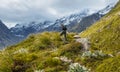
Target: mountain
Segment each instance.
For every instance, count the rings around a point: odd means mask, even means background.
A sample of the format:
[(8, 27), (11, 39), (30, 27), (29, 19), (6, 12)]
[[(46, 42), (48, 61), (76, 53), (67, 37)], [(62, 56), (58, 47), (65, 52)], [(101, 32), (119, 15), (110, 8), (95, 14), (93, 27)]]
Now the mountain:
[(27, 37), (28, 35), (32, 33), (36, 33), (46, 31), (61, 31), (61, 25), (59, 24), (63, 24), (62, 23), (66, 25), (67, 25), (69, 33), (70, 32), (80, 32), (84, 30), (88, 27), (90, 26), (97, 21), (103, 16), (106, 14), (114, 7), (115, 3), (113, 4), (108, 5), (106, 8), (105, 8), (99, 11), (97, 11), (90, 9), (84, 9), (79, 12), (71, 14), (71, 15), (64, 17), (61, 18), (56, 20), (57, 21), (51, 22), (51, 21), (35, 22), (35, 21), (28, 23), (18, 24), (14, 27), (13, 27), (10, 29), (12, 33), (16, 35), (17, 36), (23, 37)]
[(19, 38), (13, 35), (10, 31), (0, 19), (0, 48), (3, 48), (7, 46), (15, 43), (19, 41)]
[(34, 21), (29, 23), (17, 24), (15, 27), (11, 28), (11, 32), (18, 36), (24, 36), (25, 37), (32, 33), (34, 33), (46, 31), (60, 31), (61, 27), (60, 29), (60, 24), (63, 23), (65, 23), (65, 25), (69, 25), (70, 24), (74, 25), (75, 24), (79, 21), (80, 21), (80, 19), (89, 15), (90, 15), (90, 10), (86, 9), (84, 10), (81, 11), (81, 12), (73, 14), (69, 16), (58, 19), (54, 22), (49, 21), (37, 22)]
[(74, 27), (70, 27), (70, 30), (68, 31), (77, 32), (82, 32), (83, 31), (96, 22), (109, 12), (115, 5), (117, 3), (112, 3), (105, 8), (101, 10), (100, 10), (97, 12), (93, 14), (86, 17), (82, 18), (80, 22), (77, 23)]
[(96, 14), (93, 14), (89, 16), (82, 18), (82, 20), (72, 27), (70, 25), (69, 31), (72, 32), (82, 32), (83, 31), (94, 23), (100, 19), (102, 19), (100, 18), (104, 16), (98, 13), (94, 13)]
[(112, 3), (108, 5), (108, 6), (101, 10), (97, 11), (90, 9), (85, 9), (80, 12), (72, 14), (69, 16), (64, 17), (56, 20), (54, 24), (42, 30), (41, 29), (41, 33), (43, 31), (61, 31), (61, 27), (60, 24), (62, 24), (62, 23), (66, 25), (67, 25), (69, 33), (70, 32), (81, 32), (85, 30), (86, 28), (90, 26), (94, 23), (100, 19), (110, 11), (116, 4), (116, 2), (114, 3)]
[(36, 33), (40, 31), (42, 29), (47, 27), (53, 23), (51, 21), (37, 22), (34, 21), (29, 23), (16, 24), (16, 26), (10, 29), (12, 33), (19, 37), (26, 37), (30, 34), (32, 33)]
[[(0, 71), (3, 72), (119, 72), (120, 70), (120, 0), (115, 7), (107, 14), (94, 24), (78, 35), (80, 36), (79, 39), (76, 39), (72, 37), (76, 34), (74, 33), (69, 33), (68, 37), (68, 43), (64, 43), (64, 42), (59, 35), (59, 33), (57, 32), (45, 32), (37, 34), (33, 34), (23, 41), (15, 45), (8, 47), (5, 49), (0, 51)], [(90, 40), (88, 44), (87, 45), (90, 45), (89, 50), (85, 50), (86, 43), (86, 41), (83, 41), (85, 44), (85, 47), (84, 45), (82, 42), (78, 42), (78, 41), (82, 41), (83, 40), (82, 39), (86, 40)]]

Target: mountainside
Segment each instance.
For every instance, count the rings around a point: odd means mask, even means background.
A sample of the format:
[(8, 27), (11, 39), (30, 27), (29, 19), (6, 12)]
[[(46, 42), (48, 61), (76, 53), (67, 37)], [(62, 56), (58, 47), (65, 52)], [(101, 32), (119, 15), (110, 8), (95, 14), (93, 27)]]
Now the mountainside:
[(33, 22), (21, 24), (18, 24), (14, 27), (10, 29), (12, 33), (16, 35), (17, 36), (22, 37), (26, 37), (30, 34), (33, 33), (37, 33), (41, 30), (51, 25), (53, 23), (50, 21), (38, 22), (34, 22), (33, 20)]
[(70, 32), (80, 32), (84, 30), (88, 27), (90, 26), (97, 21), (103, 16), (106, 14), (114, 7), (115, 3), (108, 5), (107, 7), (101, 10), (96, 12), (96, 11), (89, 9), (85, 9), (77, 13), (72, 14), (68, 16), (58, 19), (54, 22), (49, 21), (37, 22), (33, 22), (21, 24), (17, 24), (15, 27), (11, 28), (11, 32), (15, 34), (17, 36), (27, 37), (28, 35), (32, 33), (36, 33), (46, 31), (61, 31), (61, 25), (59, 24), (63, 24), (62, 23), (66, 25), (67, 25), (69, 33)]
[[(94, 50), (101, 50), (106, 53), (109, 54), (111, 54), (112, 58), (109, 58), (102, 61), (101, 62), (96, 69), (96, 72), (118, 72), (120, 71), (119, 67), (120, 63), (119, 60), (120, 62), (120, 0), (115, 7), (116, 8), (111, 9), (113, 10), (111, 11), (106, 15), (99, 21), (93, 25), (85, 31), (80, 34), (81, 37), (86, 37), (90, 39), (91, 43), (91, 49)], [(92, 67), (95, 64), (97, 63), (93, 63)]]
[(93, 47), (96, 49), (100, 49), (107, 50), (107, 51), (111, 49), (111, 51), (109, 51), (114, 53), (112, 49), (119, 51), (118, 49), (120, 48), (120, 44), (119, 46), (120, 40), (119, 41), (120, 37), (120, 22), (119, 24), (120, 20), (120, 12), (119, 8), (120, 10), (120, 6), (119, 3), (120, 5), (119, 1), (118, 3), (114, 9), (109, 13), (102, 18), (101, 20), (94, 24), (85, 31), (83, 31), (80, 35), (83, 37), (87, 37), (91, 39), (91, 42), (93, 42)]
[(99, 14), (100, 13), (96, 13), (94, 14), (93, 14), (89, 16), (82, 18), (82, 20), (80, 22), (73, 26), (69, 26), (69, 31), (72, 32), (81, 32), (88, 28), (90, 26), (97, 21), (102, 17), (104, 16)]
[[(61, 31), (61, 24), (63, 24), (67, 26), (68, 27), (68, 31), (70, 31), (71, 27), (75, 26), (77, 23), (81, 21), (81, 19), (87, 16), (91, 15), (90, 10), (86, 9), (84, 10), (79, 13), (72, 14), (69, 16), (58, 19), (51, 25), (48, 27), (40, 30), (40, 32), (47, 31)], [(89, 15), (89, 13), (90, 13), (90, 14)]]
[(96, 22), (109, 12), (115, 5), (117, 3), (112, 3), (110, 4), (105, 8), (101, 10), (100, 10), (97, 12), (93, 14), (86, 17), (82, 18), (80, 22), (79, 22), (73, 27), (71, 27), (69, 31), (76, 32), (82, 32), (83, 31)]
[(19, 41), (19, 38), (14, 36), (15, 35), (11, 34), (10, 30), (4, 25), (2, 21), (0, 21), (0, 48), (3, 48), (7, 46), (15, 43)]
[[(58, 32), (46, 32), (37, 34), (33, 34), (31, 35), (25, 40), (15, 45), (8, 47), (5, 49), (0, 51), (0, 72), (120, 72), (120, 0), (115, 7), (107, 14), (104, 17), (94, 24), (78, 35), (77, 36), (73, 33), (69, 33), (67, 37), (68, 38), (68, 42), (67, 43), (62, 40)], [(85, 50), (86, 45), (87, 46), (89, 47), (88, 50)], [(85, 43), (88, 42), (88, 44)]]
[[(59, 33), (55, 32), (46, 32), (38, 34), (32, 35), (31, 35), (25, 40), (20, 43), (9, 47), (1, 51), (0, 52), (0, 71), (3, 72), (119, 72), (120, 70), (119, 66), (120, 66), (120, 20), (120, 0), (117, 5), (106, 15), (96, 23), (94, 24), (86, 30), (84, 32), (80, 33), (81, 38), (75, 40), (73, 37), (76, 34), (72, 33), (69, 33), (68, 37), (67, 35), (68, 41), (68, 43), (66, 44), (64, 43), (59, 35)], [(91, 40), (87, 42), (89, 42), (90, 48), (87, 50), (85, 50), (86, 44), (86, 40)]]
[[(16, 45), (9, 47), (3, 51), (0, 51), (0, 71), (3, 72), (35, 72), (39, 71), (41, 72), (44, 68), (45, 72), (53, 72), (66, 71), (70, 63), (65, 61), (64, 62), (64, 57), (67, 58), (64, 56), (68, 56), (69, 58), (73, 58), (79, 55), (79, 51), (82, 47), (81, 44), (77, 43), (73, 41), (73, 35), (75, 34), (69, 34), (68, 38), (70, 43), (70, 44), (65, 45), (61, 39), (60, 38), (59, 33), (54, 32), (48, 33), (50, 32), (47, 32), (39, 34), (29, 36), (27, 39)], [(59, 57), (63, 58), (63, 61), (59, 59)], [(74, 51), (71, 54), (71, 52), (73, 49)], [(76, 47), (77, 45), (77, 49)]]

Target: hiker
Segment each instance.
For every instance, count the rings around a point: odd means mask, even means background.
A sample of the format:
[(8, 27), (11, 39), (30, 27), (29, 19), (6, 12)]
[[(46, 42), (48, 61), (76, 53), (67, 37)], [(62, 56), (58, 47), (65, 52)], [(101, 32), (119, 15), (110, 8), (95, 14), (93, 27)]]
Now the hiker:
[(66, 25), (61, 24), (62, 29), (62, 33), (61, 31), (60, 36), (64, 35), (64, 40), (67, 41), (67, 31), (66, 33), (67, 29)]

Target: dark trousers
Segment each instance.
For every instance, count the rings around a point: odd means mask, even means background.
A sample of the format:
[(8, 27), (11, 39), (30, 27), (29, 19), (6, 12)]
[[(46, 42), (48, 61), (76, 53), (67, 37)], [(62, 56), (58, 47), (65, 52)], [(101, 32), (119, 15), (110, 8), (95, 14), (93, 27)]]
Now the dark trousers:
[(60, 35), (60, 36), (64, 35), (64, 38), (66, 42), (67, 40), (67, 34), (65, 30), (61, 32)]

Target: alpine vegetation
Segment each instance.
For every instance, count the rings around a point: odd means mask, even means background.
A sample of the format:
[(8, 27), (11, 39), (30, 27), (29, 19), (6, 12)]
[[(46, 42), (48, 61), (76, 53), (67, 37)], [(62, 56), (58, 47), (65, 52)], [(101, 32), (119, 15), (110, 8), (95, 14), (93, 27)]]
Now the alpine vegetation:
[(73, 63), (69, 65), (69, 69), (68, 72), (90, 72), (90, 69), (87, 69), (87, 68), (83, 66), (78, 63)]
[[(93, 24), (88, 28), (87, 28), (82, 32), (78, 34), (74, 33), (67, 33), (66, 30), (68, 29), (65, 29), (64, 36), (65, 40), (62, 39), (60, 35), (60, 32), (45, 32), (34, 34), (29, 35), (26, 39), (22, 41), (15, 45), (14, 45), (4, 48), (4, 50), (0, 50), (0, 72), (120, 72), (120, 0), (119, 0), (117, 4), (110, 12), (106, 14), (98, 21), (94, 24)], [(2, 35), (1, 33), (0, 37), (3, 37), (5, 38), (10, 36)], [(23, 28), (26, 32), (28, 30), (23, 27)], [(100, 14), (104, 14), (104, 12), (100, 13)], [(28, 33), (26, 36), (30, 33), (28, 31)], [(78, 35), (77, 37), (74, 35)], [(56, 21), (55, 26), (57, 23)], [(25, 32), (23, 31), (22, 31), (23, 33)], [(0, 30), (1, 32), (1, 28)]]
[(101, 51), (97, 51), (99, 50), (92, 52), (91, 51), (87, 51), (82, 54), (82, 57), (90, 57), (88, 58), (92, 57), (96, 57), (100, 56), (103, 57), (108, 55), (106, 54), (105, 54)]

